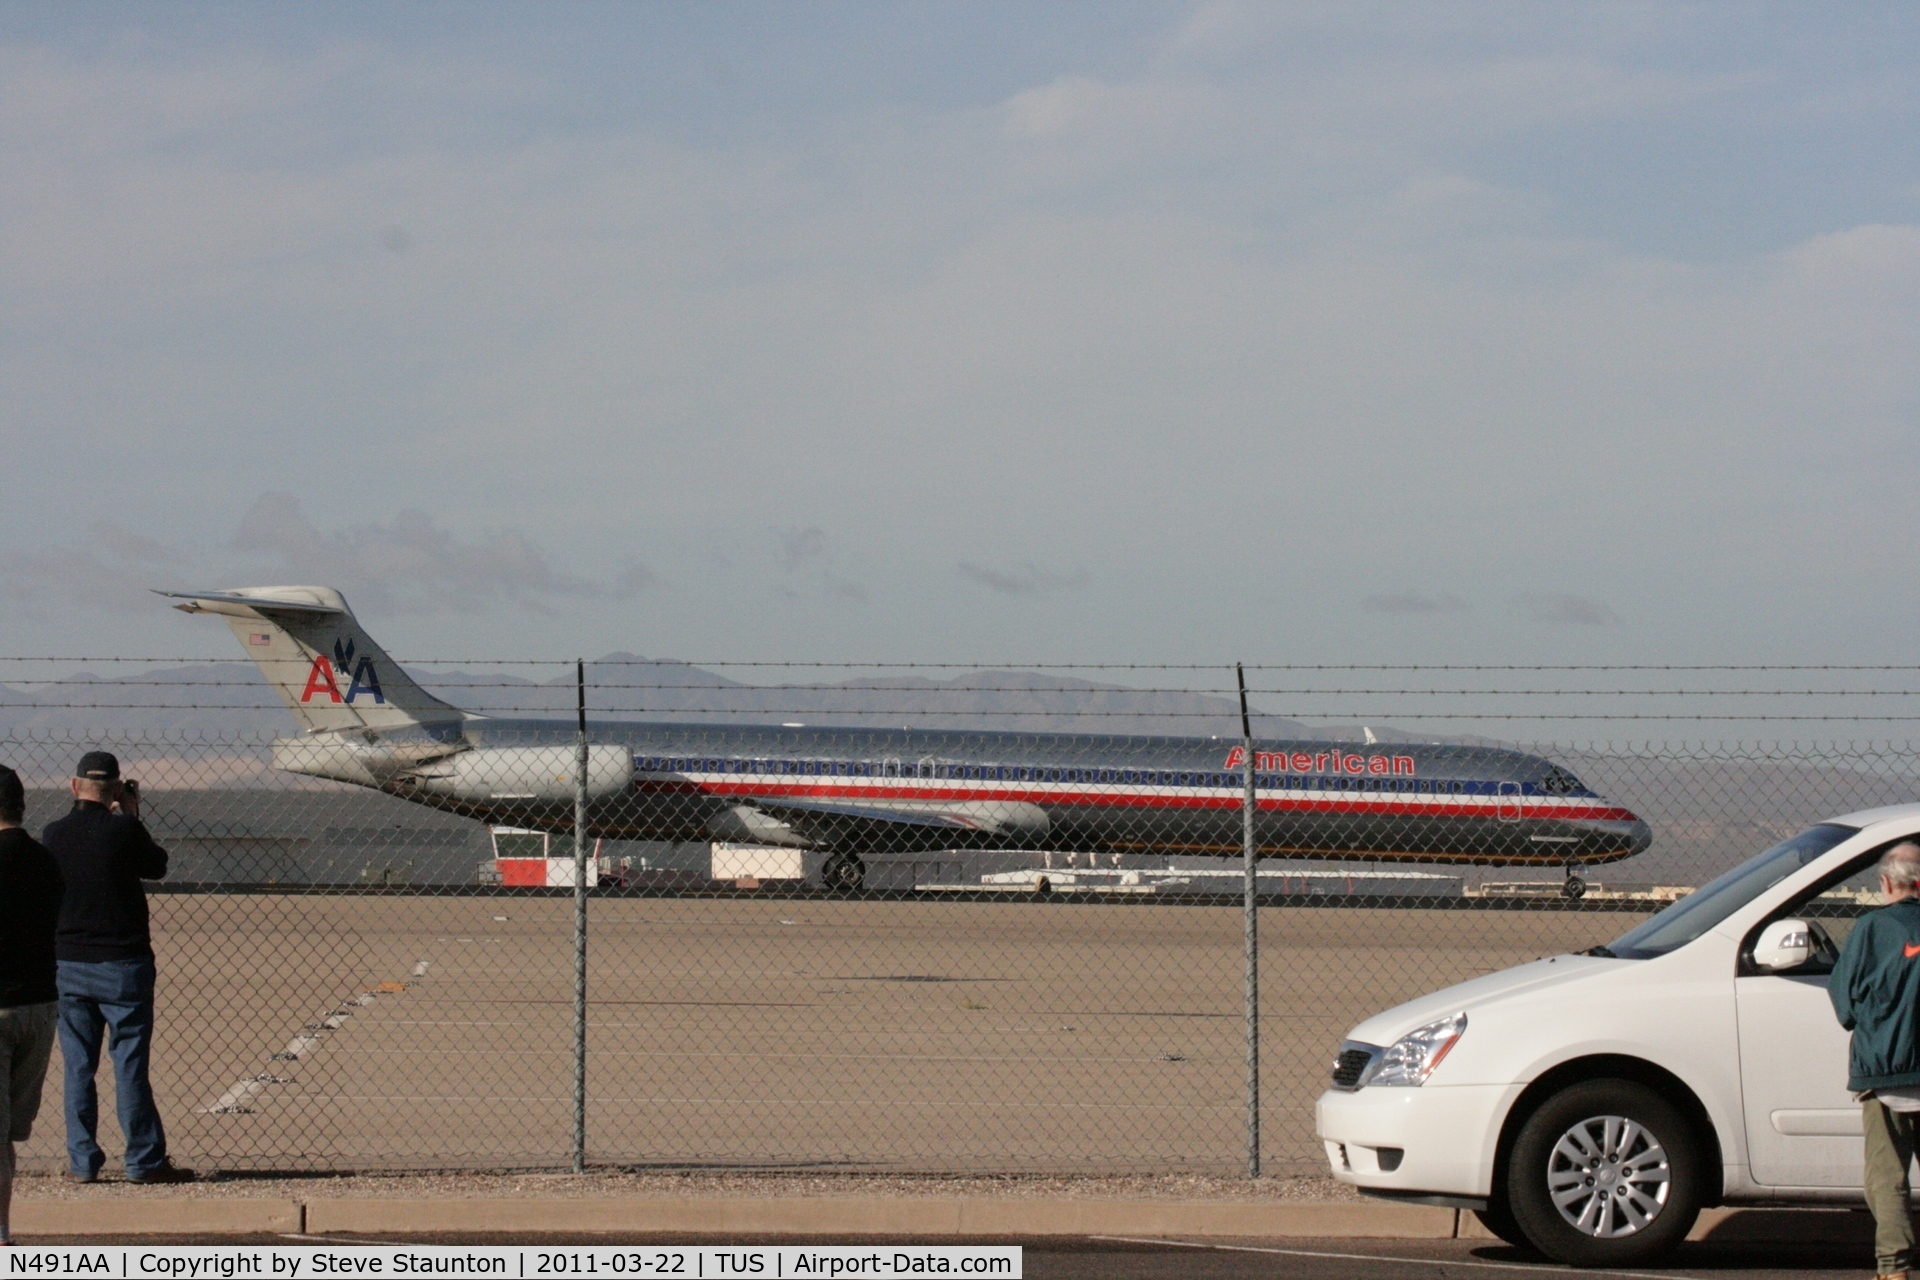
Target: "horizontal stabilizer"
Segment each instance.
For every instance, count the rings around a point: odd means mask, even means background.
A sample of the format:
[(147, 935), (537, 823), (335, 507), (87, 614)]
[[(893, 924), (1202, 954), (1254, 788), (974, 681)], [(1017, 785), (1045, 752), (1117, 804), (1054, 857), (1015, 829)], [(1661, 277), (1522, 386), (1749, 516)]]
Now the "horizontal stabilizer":
[[(256, 613), (281, 612), (319, 616), (336, 615), (345, 612), (343, 601), (340, 606), (315, 601), (269, 595), (275, 589), (261, 589), (261, 594), (243, 594), (236, 592), (184, 592), (154, 591), (159, 595), (188, 602), (174, 607), (186, 612), (229, 612), (217, 606), (237, 606)], [(293, 588), (287, 590), (298, 591), (303, 589)]]

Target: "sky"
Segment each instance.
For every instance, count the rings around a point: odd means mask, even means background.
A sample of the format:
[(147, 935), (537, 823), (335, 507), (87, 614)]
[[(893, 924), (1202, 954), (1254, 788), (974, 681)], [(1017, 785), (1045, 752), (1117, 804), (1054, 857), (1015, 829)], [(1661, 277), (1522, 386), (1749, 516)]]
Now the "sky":
[(1091, 4), (0, 4), (0, 653), (230, 656), (226, 629), (169, 612), (147, 590), (310, 582), (337, 586), (396, 655), (554, 658), (619, 650), (700, 661), (1691, 663), (1920, 661), (1920, 11), (1905, 5), (1122, 3)]

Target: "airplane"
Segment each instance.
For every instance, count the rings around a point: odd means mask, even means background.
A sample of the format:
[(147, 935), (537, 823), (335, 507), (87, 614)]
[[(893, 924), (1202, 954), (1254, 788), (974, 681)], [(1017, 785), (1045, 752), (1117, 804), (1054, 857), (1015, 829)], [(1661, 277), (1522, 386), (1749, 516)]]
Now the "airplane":
[[(835, 890), (858, 891), (871, 853), (992, 847), (1052, 852), (1230, 856), (1241, 853), (1246, 751), (1239, 741), (1201, 737), (619, 722), (588, 726), (588, 836), (612, 839), (739, 842), (820, 851), (822, 881)], [(194, 593), (161, 592), (187, 613), (222, 616), (306, 732), (272, 744), (275, 769), (353, 784), (497, 825), (552, 832), (572, 831), (578, 771), (575, 723), (489, 717), (461, 710), (426, 692), (367, 634), (338, 590), (320, 586), (269, 586)], [(1538, 755), (1488, 746), (1378, 742), (1370, 731), (1365, 744), (1312, 740), (1255, 742), (1257, 853), (1264, 858), (1564, 867), (1566, 896), (1582, 896), (1582, 868), (1634, 856), (1651, 844), (1651, 828), (1633, 812), (1596, 794), (1565, 768)]]

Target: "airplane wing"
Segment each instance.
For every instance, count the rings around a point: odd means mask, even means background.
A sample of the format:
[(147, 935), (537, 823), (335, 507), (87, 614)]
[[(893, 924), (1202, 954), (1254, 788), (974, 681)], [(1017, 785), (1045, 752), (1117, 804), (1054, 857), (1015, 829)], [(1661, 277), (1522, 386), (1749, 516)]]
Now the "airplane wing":
[(1041, 807), (1026, 802), (978, 801), (924, 801), (837, 799), (809, 797), (755, 797), (751, 807), (788, 819), (841, 819), (863, 824), (898, 825), (982, 832), (1010, 837), (1037, 837), (1045, 834), (1051, 823)]

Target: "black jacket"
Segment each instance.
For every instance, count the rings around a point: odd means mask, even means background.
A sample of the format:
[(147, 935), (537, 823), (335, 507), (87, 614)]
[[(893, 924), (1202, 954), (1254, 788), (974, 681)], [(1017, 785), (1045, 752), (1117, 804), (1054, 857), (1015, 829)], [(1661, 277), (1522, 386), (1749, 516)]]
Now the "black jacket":
[(167, 872), (168, 858), (136, 817), (113, 814), (104, 804), (80, 800), (68, 815), (46, 826), (42, 839), (57, 861), (66, 886), (57, 935), (57, 955), (59, 960), (89, 962), (144, 958), (152, 955), (146, 898), (140, 881), (162, 879)]
[(22, 828), (0, 829), (0, 1009), (56, 1001), (55, 932), (62, 902), (62, 876), (53, 855)]

